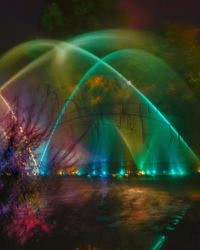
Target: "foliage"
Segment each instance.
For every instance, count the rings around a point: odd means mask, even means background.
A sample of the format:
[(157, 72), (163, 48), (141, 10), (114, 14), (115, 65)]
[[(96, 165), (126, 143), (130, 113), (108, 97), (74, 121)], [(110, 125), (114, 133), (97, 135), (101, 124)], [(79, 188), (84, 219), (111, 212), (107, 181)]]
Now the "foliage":
[(44, 30), (48, 34), (55, 36), (62, 36), (71, 35), (91, 30), (106, 28), (112, 28), (122, 26), (126, 24), (125, 13), (121, 11), (115, 0), (104, 0), (100, 1), (82, 0), (71, 0), (67, 1), (57, 0), (48, 0), (41, 19), (42, 26)]
[(62, 12), (59, 6), (55, 3), (50, 3), (45, 10), (41, 20), (42, 27), (49, 32), (54, 32), (58, 30), (62, 29), (63, 25), (64, 17)]

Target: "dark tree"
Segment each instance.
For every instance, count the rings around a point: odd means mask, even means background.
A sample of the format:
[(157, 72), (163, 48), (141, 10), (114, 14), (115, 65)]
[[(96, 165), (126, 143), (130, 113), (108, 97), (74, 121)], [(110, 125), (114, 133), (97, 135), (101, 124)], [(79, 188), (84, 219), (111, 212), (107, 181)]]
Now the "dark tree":
[(41, 19), (41, 24), (45, 32), (50, 35), (63, 37), (69, 36), (83, 32), (86, 32), (91, 30), (111, 28), (118, 28), (123, 26), (127, 26), (127, 18), (124, 12), (120, 8), (119, 3), (114, 0), (101, 0), (97, 1), (85, 0), (71, 0), (67, 1), (57, 0), (48, 0), (46, 7), (43, 12)]

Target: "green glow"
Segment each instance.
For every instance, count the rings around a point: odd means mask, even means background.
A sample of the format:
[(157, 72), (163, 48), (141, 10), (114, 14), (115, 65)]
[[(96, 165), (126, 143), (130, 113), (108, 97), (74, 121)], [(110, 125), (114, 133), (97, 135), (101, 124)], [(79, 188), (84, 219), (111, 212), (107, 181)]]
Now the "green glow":
[(79, 170), (77, 173), (77, 176), (79, 176), (83, 175), (82, 171)]
[(119, 174), (123, 176), (125, 174), (125, 170), (123, 169), (122, 168), (119, 172)]
[(164, 244), (167, 238), (164, 234), (163, 236), (160, 237), (156, 243), (151, 249), (152, 250), (160, 250)]
[(170, 231), (174, 231), (175, 229), (175, 227), (169, 226), (167, 226), (166, 229)]
[[(140, 171), (152, 176), (161, 174), (184, 175), (191, 171), (199, 165), (199, 160), (192, 150), (179, 134), (171, 123), (160, 111), (163, 107), (156, 108), (152, 93), (161, 92), (164, 85), (167, 89), (173, 80), (176, 80), (180, 91), (180, 81), (174, 71), (170, 69), (164, 62), (152, 54), (141, 49), (148, 48), (146, 39), (146, 45), (139, 46), (143, 36), (132, 34), (136, 40), (132, 44), (135, 49), (123, 49), (117, 52), (109, 53), (116, 49), (127, 48), (128, 37), (126, 32), (97, 32), (72, 39), (71, 43), (47, 40), (31, 42), (19, 46), (0, 59), (0, 72), (3, 76), (1, 80), (1, 93), (6, 95), (14, 86), (30, 86), (27, 92), (30, 98), (35, 83), (42, 87), (46, 82), (50, 82), (59, 100), (59, 110), (52, 118), (54, 126), (40, 156), (40, 166), (44, 165), (49, 146), (53, 145), (62, 135), (70, 142), (69, 126), (73, 127), (72, 139), (77, 138), (84, 132), (84, 128), (91, 124), (91, 128), (81, 142), (78, 149), (74, 152), (76, 156), (80, 154), (85, 163), (89, 168), (91, 173), (99, 168), (107, 174), (111, 173), (126, 174), (128, 163), (130, 171)], [(117, 102), (124, 102), (125, 115), (120, 120), (121, 124), (119, 126), (119, 115), (114, 115), (121, 110), (121, 106)], [(155, 85), (155, 91), (148, 95), (143, 88), (151, 89)], [(163, 90), (159, 97), (164, 97), (163, 103), (168, 101)], [(75, 104), (82, 108), (81, 112), (75, 111)], [(115, 47), (116, 41), (123, 41), (117, 48)], [(101, 60), (97, 55), (106, 55)], [(159, 76), (158, 71), (162, 73), (163, 81)], [(103, 43), (95, 43), (99, 38)], [(131, 129), (126, 129), (127, 123)], [(83, 162), (77, 162), (80, 167)], [(111, 107), (106, 103), (112, 102)], [(100, 161), (107, 158), (107, 162)], [(98, 113), (101, 107), (102, 114)], [(126, 113), (130, 113), (128, 119)], [(52, 102), (49, 106), (56, 104)], [(102, 171), (97, 171), (98, 175)]]
[[(124, 85), (134, 92), (137, 98), (148, 105), (158, 118), (163, 122), (167, 129), (168, 131), (168, 126), (172, 132), (175, 136), (175, 137), (179, 139), (188, 152), (190, 152), (193, 157), (198, 161), (199, 161), (195, 154), (193, 152), (189, 147), (185, 141), (179, 136), (177, 132), (174, 128), (169, 122), (159, 111), (138, 89), (132, 84), (127, 81), (123, 76), (108, 64), (106, 63), (110, 57), (110, 55), (105, 57), (103, 60), (101, 60), (95, 56), (90, 54), (90, 53), (81, 50), (81, 53), (82, 52), (95, 59), (97, 62), (94, 66), (90, 68), (87, 73), (83, 76), (81, 80), (76, 86), (72, 92), (68, 99), (65, 103), (57, 119), (54, 127), (47, 143), (41, 158), (41, 163), (47, 151), (52, 138), (57, 129), (58, 126), (68, 107), (77, 94), (80, 89), (85, 83), (88, 78), (97, 70), (102, 68), (106, 72), (110, 72), (111, 76), (118, 80), (122, 87)], [(157, 173), (155, 169), (153, 169), (152, 174), (154, 175)], [(170, 174), (175, 175), (174, 170), (172, 170)], [(75, 48), (78, 49), (79, 51), (79, 48)], [(137, 158), (136, 161), (137, 163)]]
[(149, 170), (147, 170), (146, 173), (147, 175), (151, 175), (151, 171)]

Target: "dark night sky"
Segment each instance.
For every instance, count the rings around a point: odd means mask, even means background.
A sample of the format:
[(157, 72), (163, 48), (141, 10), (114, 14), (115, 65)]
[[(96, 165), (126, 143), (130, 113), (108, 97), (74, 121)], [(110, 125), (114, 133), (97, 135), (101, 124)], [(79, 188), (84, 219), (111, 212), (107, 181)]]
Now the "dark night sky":
[(154, 26), (154, 27), (158, 26), (163, 23), (168, 22), (182, 22), (190, 24), (200, 24), (200, 17), (199, 13), (200, 7), (200, 0), (121, 0), (121, 5), (126, 9), (131, 21), (132, 26), (136, 26), (138, 28), (144, 28)]
[[(128, 18), (128, 22), (127, 26), (131, 28), (144, 29), (150, 29), (158, 27), (166, 22), (179, 22), (190, 23), (198, 25), (200, 24), (200, 17), (199, 13), (200, 7), (200, 0), (115, 0), (119, 2), (119, 6), (122, 12), (124, 10)], [(11, 47), (20, 42), (36, 37), (40, 34), (39, 23), (40, 16), (44, 7), (46, 0), (1, 0), (0, 7), (0, 30), (1, 34), (0, 49), (1, 52)]]
[(0, 30), (1, 36), (0, 47), (1, 45), (0, 51), (2, 51), (13, 46), (18, 43), (33, 37), (38, 33), (39, 19), (46, 0), (0, 0)]

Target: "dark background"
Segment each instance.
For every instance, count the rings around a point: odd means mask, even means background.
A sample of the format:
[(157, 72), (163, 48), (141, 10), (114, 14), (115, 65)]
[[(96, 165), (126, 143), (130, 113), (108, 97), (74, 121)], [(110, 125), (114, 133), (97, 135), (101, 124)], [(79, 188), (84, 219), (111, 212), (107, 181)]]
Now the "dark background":
[(110, 0), (24, 0), (1, 0), (0, 5), (0, 30), (1, 34), (0, 49), (1, 53), (6, 50), (23, 41), (38, 37), (61, 37), (65, 38), (78, 33), (92, 30), (110, 28), (132, 28), (159, 31), (164, 25), (180, 22), (185, 24), (200, 25), (200, 17), (199, 13), (200, 7), (200, 0)]

